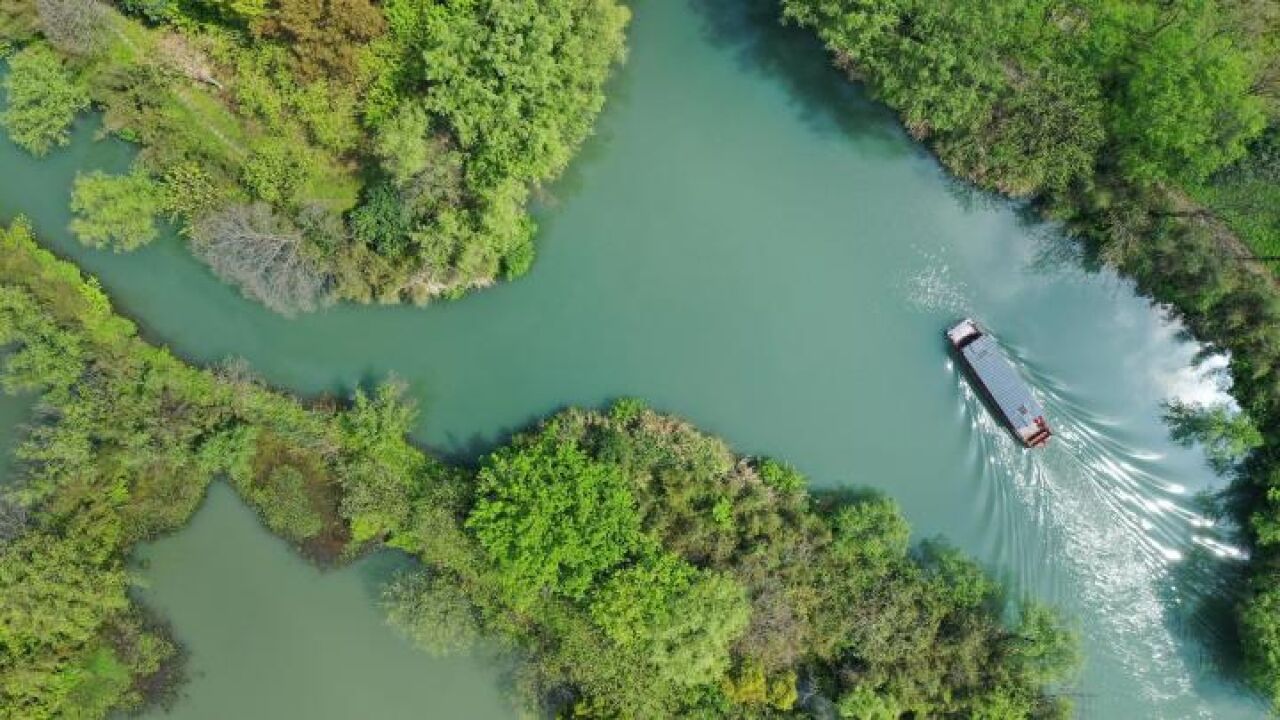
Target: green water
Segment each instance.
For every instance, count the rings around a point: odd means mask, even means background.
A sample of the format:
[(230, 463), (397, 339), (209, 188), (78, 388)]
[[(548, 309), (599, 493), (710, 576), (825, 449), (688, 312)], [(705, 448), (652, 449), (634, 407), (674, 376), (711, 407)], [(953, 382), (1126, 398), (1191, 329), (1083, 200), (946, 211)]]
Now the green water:
[(499, 669), (479, 659), (434, 660), (411, 647), (384, 625), (376, 603), (380, 585), (399, 562), (390, 553), (367, 559), (341, 572), (324, 574), (298, 561), (288, 545), (270, 536), (226, 484), (214, 484), (201, 512), (183, 532), (142, 549), (137, 559), (152, 582), (140, 597), (167, 618), (190, 650), (190, 681), (170, 717), (183, 719), (250, 718), (500, 718), (512, 715), (501, 691)]
[[(1088, 666), (1073, 691), (1082, 717), (1256, 717), (1262, 707), (1229, 679), (1230, 651), (1219, 616), (1236, 553), (1226, 529), (1213, 527), (1196, 506), (1195, 493), (1223, 484), (1206, 469), (1199, 452), (1172, 446), (1160, 418), (1163, 399), (1218, 397), (1212, 366), (1193, 366), (1198, 347), (1113, 273), (1089, 273), (1055, 229), (1030, 221), (1015, 206), (968, 192), (950, 180), (886, 113), (830, 69), (822, 51), (809, 38), (776, 28), (770, 8), (746, 12), (726, 0), (639, 3), (632, 29), (630, 60), (614, 83), (597, 137), (540, 207), (540, 258), (526, 279), (432, 308), (342, 307), (290, 321), (271, 315), (220, 284), (171, 239), (128, 257), (83, 250), (66, 236), (68, 184), (76, 168), (125, 168), (131, 151), (119, 143), (90, 143), (91, 126), (81, 127), (74, 146), (38, 163), (0, 146), (0, 215), (24, 211), (57, 248), (99, 276), (122, 310), (140, 321), (148, 337), (197, 362), (242, 355), (270, 382), (302, 393), (341, 392), (395, 373), (407, 380), (425, 408), (419, 438), (439, 452), (469, 460), (536, 418), (568, 404), (599, 405), (619, 395), (637, 395), (727, 438), (739, 451), (785, 457), (823, 486), (881, 487), (900, 502), (920, 536), (944, 535), (988, 565), (1015, 589), (1060, 605), (1080, 626)], [(465, 664), (425, 665), (406, 680), (403, 652), (351, 599), (360, 568), (325, 579), (313, 575), (261, 532), (245, 533), (236, 556), (272, 564), (278, 571), (225, 575), (227, 593), (302, 598), (314, 593), (315, 632), (297, 630), (268, 600), (248, 604), (231, 624), (195, 588), (218, 572), (220, 535), (200, 528), (248, 526), (242, 509), (216, 495), (189, 530), (162, 545), (170, 559), (147, 570), (151, 590), (202, 668), (188, 707), (198, 717), (354, 717), (338, 704), (309, 705), (311, 688), (371, 694), (363, 717), (394, 717), (410, 695), (458, 671), (475, 687), (458, 701), (497, 702), (498, 673)], [(1045, 453), (1024, 453), (993, 424), (946, 356), (940, 330), (964, 314), (993, 328), (1040, 391), (1059, 436)], [(315, 636), (340, 625), (362, 649), (359, 662), (340, 663), (344, 650)], [(249, 640), (268, 642), (272, 666), (247, 674)], [(277, 684), (260, 680), (286, 668), (297, 676)], [(438, 716), (482, 714), (458, 705)]]

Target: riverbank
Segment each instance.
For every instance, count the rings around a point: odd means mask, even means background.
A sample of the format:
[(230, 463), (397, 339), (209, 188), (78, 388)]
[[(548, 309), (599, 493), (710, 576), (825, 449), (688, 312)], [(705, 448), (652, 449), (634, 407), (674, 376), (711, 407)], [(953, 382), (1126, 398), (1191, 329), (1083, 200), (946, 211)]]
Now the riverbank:
[(107, 131), (144, 148), (135, 167), (126, 174), (77, 177), (75, 234), (86, 244), (128, 252), (156, 239), (161, 216), (180, 224), (191, 249), (223, 279), (277, 312), (289, 315), (316, 310), (335, 300), (386, 303), (452, 297), (524, 274), (534, 260), (534, 224), (527, 207), (531, 190), (559, 176), (588, 135), (604, 102), (603, 84), (624, 55), (628, 9), (613, 0), (558, 0), (535, 7), (505, 0), (424, 8), (412, 3), (344, 0), (338, 5), (297, 0), (219, 4), (180, 1), (111, 5), (93, 0), (16, 0), (0, 6), (0, 56), (9, 56), (10, 109), (0, 119), (16, 142), (39, 156), (65, 144), (74, 115), (91, 104), (105, 113)]
[[(1199, 339), (1230, 354), (1234, 396), (1267, 440), (1241, 468), (1240, 499), (1233, 506), (1252, 542), (1251, 578), (1239, 608), (1240, 633), (1254, 684), (1280, 702), (1280, 622), (1273, 608), (1280, 606), (1280, 460), (1280, 298), (1273, 275), (1248, 261), (1253, 253), (1229, 229), (1249, 224), (1248, 212), (1239, 210), (1226, 222), (1188, 200), (1183, 188), (1200, 188), (1263, 149), (1250, 145), (1276, 117), (1274, 23), (1248, 6), (1219, 3), (1176, 3), (1164, 9), (1119, 1), (1072, 9), (1012, 0), (980, 9), (954, 3), (914, 9), (894, 4), (843, 9), (809, 0), (784, 0), (784, 18), (815, 30), (836, 58), (835, 62), (901, 113), (912, 134), (929, 142), (947, 168), (982, 187), (1017, 197), (1031, 197), (1046, 216), (1062, 220), (1100, 256), (1137, 280), (1142, 291), (1176, 308)], [(1253, 229), (1252, 246), (1266, 247)], [(1254, 210), (1260, 222), (1268, 208)]]
[(359, 717), (404, 720), (426, 716), (483, 720), (516, 720), (506, 675), (512, 667), (497, 648), (482, 647), (469, 654), (438, 658), (419, 651), (388, 626), (379, 599), (381, 587), (413, 563), (406, 555), (391, 551), (373, 553), (341, 567), (323, 570), (302, 558), (290, 544), (273, 535), (228, 483), (213, 482), (191, 520), (182, 530), (136, 548), (128, 567), (142, 582), (135, 592), (138, 600), (171, 622), (188, 656), (178, 703), (141, 714), (145, 720), (190, 720), (306, 717), (312, 720), (348, 720)]
[[(44, 422), (23, 441), (24, 471), (5, 498), (28, 511), (29, 523), (0, 549), (0, 591), (14, 631), (0, 674), (5, 707), (27, 717), (104, 716), (113, 708), (136, 707), (176, 650), (146, 624), (127, 596), (124, 558), (136, 543), (174, 530), (189, 519), (213, 476), (226, 475), (272, 531), (302, 546), (314, 538), (348, 536), (351, 550), (382, 540), (420, 556), (427, 571), (388, 591), (392, 619), (428, 650), (457, 646), (457, 632), (506, 636), (527, 654), (518, 675), (524, 704), (608, 715), (695, 711), (721, 713), (752, 707), (792, 708), (803, 671), (805, 686), (854, 713), (882, 707), (897, 712), (972, 713), (996, 706), (1020, 714), (1061, 712), (1061, 702), (1044, 691), (1073, 667), (1074, 643), (1048, 611), (1024, 603), (1016, 628), (1003, 628), (1000, 589), (960, 553), (936, 544), (909, 555), (906, 525), (891, 502), (879, 497), (809, 499), (802, 476), (772, 461), (736, 458), (723, 443), (629, 401), (604, 414), (569, 411), (487, 457), (478, 472), (447, 467), (407, 443), (415, 415), (393, 384), (356, 397), (350, 407), (307, 407), (265, 388), (238, 366), (198, 371), (138, 339), (134, 325), (116, 315), (98, 285), (36, 245), (27, 227), (17, 223), (0, 237), (0, 337), (15, 348), (5, 368), (5, 387), (40, 392)], [(340, 488), (336, 514), (317, 488)], [(784, 561), (799, 552), (811, 560), (800, 566)]]
[[(638, 395), (732, 442), (744, 452), (790, 458), (824, 490), (867, 483), (897, 499), (918, 534), (951, 538), (1011, 588), (1061, 608), (1079, 624), (1088, 660), (1075, 697), (1081, 715), (1257, 717), (1259, 705), (1216, 666), (1216, 626), (1202, 627), (1197, 597), (1218, 598), (1237, 561), (1217, 555), (1202, 543), (1232, 543), (1226, 524), (1213, 528), (1194, 496), (1221, 485), (1198, 451), (1170, 443), (1160, 404), (1170, 398), (1210, 402), (1218, 396), (1198, 344), (1107, 268), (1093, 273), (1058, 229), (948, 177), (887, 111), (836, 71), (809, 32), (779, 27), (774, 9), (757, 19), (735, 4), (646, 4), (633, 25), (634, 53), (617, 80), (597, 135), (539, 215), (544, 262), (526, 279), (435, 308), (338, 306), (291, 320), (280, 318), (219, 282), (174, 239), (163, 238), (131, 255), (94, 251), (68, 235), (68, 193), (77, 171), (126, 172), (134, 149), (112, 138), (98, 141), (92, 117), (77, 125), (74, 143), (40, 161), (0, 142), (0, 213), (26, 212), (50, 247), (98, 277), (122, 313), (137, 320), (145, 338), (202, 367), (241, 355), (274, 386), (305, 397), (342, 396), (392, 373), (404, 377), (423, 412), (414, 438), (444, 457), (470, 463), (566, 405), (599, 408), (620, 395)], [(1015, 452), (948, 364), (939, 330), (965, 314), (992, 327), (1042, 396), (1064, 442), (1031, 457)], [(316, 681), (339, 685), (367, 680), (354, 669)], [(308, 652), (304, 641), (277, 652)], [(853, 312), (862, 332), (845, 332)]]

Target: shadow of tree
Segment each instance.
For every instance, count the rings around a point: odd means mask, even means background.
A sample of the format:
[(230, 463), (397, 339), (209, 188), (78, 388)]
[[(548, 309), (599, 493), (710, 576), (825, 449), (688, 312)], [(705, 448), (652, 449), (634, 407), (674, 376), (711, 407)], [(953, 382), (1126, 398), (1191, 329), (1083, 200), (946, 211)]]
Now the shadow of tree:
[(820, 134), (837, 134), (855, 140), (887, 140), (891, 142), (866, 142), (867, 150), (889, 156), (902, 156), (924, 153), (916, 143), (904, 142), (905, 135), (895, 115), (886, 107), (870, 99), (862, 85), (853, 81), (834, 67), (826, 50), (811, 32), (781, 23), (781, 11), (777, 0), (689, 0), (689, 5), (702, 19), (702, 34), (715, 46), (735, 53), (739, 67), (745, 71), (769, 76), (781, 82), (796, 112), (808, 128)]

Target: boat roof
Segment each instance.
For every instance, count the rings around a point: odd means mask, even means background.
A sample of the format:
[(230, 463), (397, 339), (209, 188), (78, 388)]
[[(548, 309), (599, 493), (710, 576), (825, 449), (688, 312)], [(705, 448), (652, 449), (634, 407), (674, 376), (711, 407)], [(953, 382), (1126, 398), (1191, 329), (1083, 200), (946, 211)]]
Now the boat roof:
[(1016, 429), (1032, 426), (1036, 418), (1044, 415), (1044, 410), (1031, 393), (1030, 389), (1004, 355), (991, 335), (983, 334), (960, 350), (988, 390), (1001, 411)]

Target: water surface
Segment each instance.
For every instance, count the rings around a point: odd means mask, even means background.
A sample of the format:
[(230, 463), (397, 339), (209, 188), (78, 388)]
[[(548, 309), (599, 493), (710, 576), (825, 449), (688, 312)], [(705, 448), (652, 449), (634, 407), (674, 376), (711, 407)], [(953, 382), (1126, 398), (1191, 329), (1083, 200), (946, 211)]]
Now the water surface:
[[(27, 212), (56, 247), (98, 275), (123, 311), (141, 322), (148, 337), (197, 362), (244, 356), (271, 383), (307, 394), (343, 392), (394, 373), (408, 381), (425, 409), (418, 437), (439, 452), (470, 461), (511, 432), (564, 405), (596, 405), (633, 394), (725, 437), (741, 452), (780, 456), (810, 475), (816, 485), (880, 487), (899, 501), (920, 536), (943, 534), (1006, 579), (1014, 590), (1059, 605), (1081, 628), (1088, 667), (1073, 690), (1083, 717), (1255, 717), (1262, 708), (1220, 671), (1227, 642), (1213, 609), (1230, 600), (1223, 586), (1238, 563), (1229, 533), (1204, 515), (1194, 495), (1221, 485), (1196, 450), (1172, 446), (1160, 417), (1162, 400), (1219, 398), (1213, 367), (1193, 364), (1200, 347), (1182, 337), (1180, 328), (1110, 272), (1090, 273), (1056, 229), (1028, 220), (1018, 207), (969, 192), (952, 182), (892, 118), (830, 68), (820, 47), (802, 34), (776, 28), (771, 7), (744, 12), (738, 2), (639, 2), (631, 35), (631, 58), (614, 83), (598, 134), (564, 180), (548, 189), (540, 211), (539, 259), (528, 277), (458, 301), (427, 308), (341, 307), (291, 321), (272, 315), (222, 285), (170, 238), (129, 257), (79, 249), (66, 235), (68, 184), (77, 167), (125, 168), (131, 151), (120, 143), (89, 143), (90, 125), (80, 127), (75, 145), (38, 164), (5, 145), (0, 152), (0, 213)], [(1024, 453), (991, 421), (948, 358), (940, 331), (965, 314), (993, 328), (1039, 390), (1059, 436), (1045, 453)], [(185, 542), (198, 526), (178, 537), (184, 557), (147, 573), (181, 632), (201, 633), (210, 610), (181, 589), (214, 571), (203, 544)], [(230, 652), (201, 667), (244, 707), (286, 707), (297, 688), (236, 680)], [(278, 615), (266, 611), (223, 633), (271, 637), (279, 664), (313, 655), (316, 638), (271, 627)], [(315, 683), (378, 687), (391, 655), (338, 674), (300, 661)], [(252, 581), (260, 593), (277, 586), (269, 574)], [(334, 602), (332, 623), (356, 609)], [(242, 552), (269, 553), (270, 543), (257, 543)]]
[(431, 659), (387, 628), (376, 604), (381, 585), (397, 566), (406, 564), (389, 552), (367, 558), (339, 572), (322, 573), (300, 561), (286, 543), (271, 536), (228, 486), (216, 482), (189, 527), (174, 536), (141, 548), (136, 558), (150, 584), (140, 592), (141, 599), (168, 619), (190, 654), (182, 697), (170, 713), (153, 712), (148, 715), (183, 720), (230, 718), (276, 718), (409, 720), (427, 718), (472, 718), (479, 720), (515, 717), (506, 697), (501, 672), (494, 663), (475, 658)]

